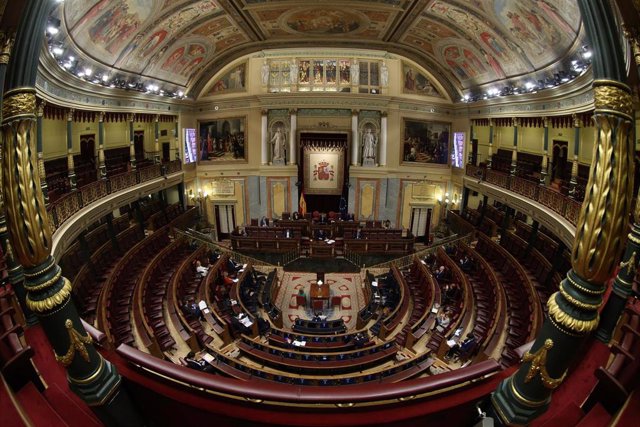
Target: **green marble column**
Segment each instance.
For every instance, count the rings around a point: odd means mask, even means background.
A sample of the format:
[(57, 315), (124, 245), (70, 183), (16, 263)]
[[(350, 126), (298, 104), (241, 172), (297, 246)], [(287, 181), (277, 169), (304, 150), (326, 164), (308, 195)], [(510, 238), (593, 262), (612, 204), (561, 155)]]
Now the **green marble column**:
[(571, 175), (570, 182), (569, 197), (575, 200), (576, 196), (578, 170), (578, 163), (580, 143), (580, 132), (581, 122), (579, 118), (573, 113), (574, 133), (574, 153), (572, 165)]
[(511, 163), (510, 176), (516, 176), (517, 172), (517, 161), (518, 139), (518, 134), (519, 118), (513, 118), (512, 121), (514, 130), (512, 158)]
[(134, 127), (135, 115), (130, 113), (128, 120), (129, 124), (130, 152), (130, 162), (131, 170), (134, 171), (136, 170), (136, 156), (135, 152), (134, 133)]
[(578, 219), (571, 259), (572, 268), (548, 302), (548, 315), (530, 351), (523, 356), (522, 364), (515, 374), (501, 382), (491, 397), (492, 409), (498, 420), (506, 425), (526, 425), (545, 411), (549, 406), (553, 392), (565, 379), (568, 369), (583, 350), (583, 344), (598, 325), (600, 308), (607, 282), (611, 277), (621, 257), (633, 192), (634, 144), (632, 138), (632, 101), (630, 88), (623, 83), (626, 73), (617, 25), (610, 3), (597, 0), (578, 0), (589, 43), (593, 47), (594, 103), (594, 154), (585, 199)]
[(160, 162), (159, 136), (159, 115), (157, 115), (156, 114), (154, 124), (155, 128), (154, 129), (155, 133), (154, 152), (154, 164), (159, 164)]
[(5, 200), (7, 224), (15, 257), (24, 268), (27, 306), (36, 314), (59, 362), (66, 368), (70, 388), (86, 402), (106, 425), (142, 425), (125, 391), (121, 386), (121, 379), (114, 367), (97, 352), (82, 325), (76, 309), (71, 299), (71, 282), (62, 276), (60, 268), (51, 254), (52, 244), (51, 228), (46, 210), (37, 167), (36, 136), (36, 98), (35, 81), (47, 18), (51, 2), (42, 0), (28, 0), (19, 23), (12, 59), (9, 64), (5, 96), (2, 108), (2, 131), (4, 144), (2, 148), (2, 188)]
[(494, 124), (493, 119), (489, 119), (489, 144), (488, 148), (487, 167), (490, 170), (492, 167), (493, 148), (494, 132)]
[(104, 180), (108, 179), (107, 178), (106, 163), (104, 149), (105, 131), (104, 126), (104, 122), (105, 112), (101, 111), (99, 114), (98, 133), (98, 150), (99, 172), (99, 179)]
[(539, 186), (546, 186), (548, 183), (548, 151), (549, 131), (548, 124), (549, 126), (549, 121), (548, 117), (543, 117), (544, 134), (543, 135), (543, 155), (540, 175)]
[(74, 109), (70, 109), (67, 114), (67, 125), (66, 129), (67, 145), (68, 174), (68, 177), (71, 191), (77, 191), (77, 180), (75, 172), (74, 160), (73, 153), (73, 129)]

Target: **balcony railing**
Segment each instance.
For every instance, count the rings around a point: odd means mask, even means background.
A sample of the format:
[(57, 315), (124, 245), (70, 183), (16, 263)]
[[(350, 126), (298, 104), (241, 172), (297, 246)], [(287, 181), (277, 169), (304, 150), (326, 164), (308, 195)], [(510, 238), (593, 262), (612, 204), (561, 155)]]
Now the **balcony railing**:
[(47, 206), (49, 218), (53, 232), (79, 210), (86, 206), (111, 194), (164, 175), (175, 173), (181, 170), (181, 164), (180, 160), (174, 160), (165, 165), (154, 165), (134, 171), (127, 172), (109, 177), (107, 179), (94, 182), (80, 188), (76, 191), (67, 194)]
[(467, 165), (466, 170), (466, 175), (490, 183), (526, 197), (539, 203), (549, 208), (559, 214), (575, 226), (577, 222), (582, 202), (570, 198), (550, 188), (538, 185), (537, 183), (518, 176), (511, 176), (505, 173), (492, 170), (484, 170), (476, 166), (471, 165)]

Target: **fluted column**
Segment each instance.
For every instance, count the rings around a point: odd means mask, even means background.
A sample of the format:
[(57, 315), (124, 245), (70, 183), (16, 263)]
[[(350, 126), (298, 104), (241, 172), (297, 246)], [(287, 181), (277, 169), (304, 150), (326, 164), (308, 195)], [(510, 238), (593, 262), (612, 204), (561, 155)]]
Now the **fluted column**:
[(352, 166), (359, 166), (359, 154), (358, 150), (359, 146), (358, 135), (358, 110), (352, 110), (351, 130), (352, 132)]
[(517, 172), (517, 160), (518, 138), (518, 134), (519, 118), (513, 118), (512, 121), (514, 130), (513, 145), (512, 157), (511, 162), (510, 175), (515, 176)]
[(129, 129), (130, 147), (129, 145), (130, 153), (130, 161), (131, 171), (135, 171), (137, 167), (136, 162), (135, 144), (134, 139), (134, 128), (135, 114), (132, 113), (128, 115)]
[(379, 158), (379, 162), (380, 166), (386, 166), (387, 160), (387, 147), (388, 141), (387, 137), (388, 119), (387, 112), (383, 111), (381, 114), (381, 124), (380, 137)]
[(159, 164), (160, 162), (159, 136), (159, 115), (156, 115), (155, 118), (154, 122), (155, 130), (154, 155), (154, 164)]
[(105, 112), (99, 112), (98, 133), (98, 153), (99, 169), (98, 178), (103, 180), (107, 179), (106, 164), (104, 149), (104, 131), (105, 133), (104, 124)]
[(539, 184), (541, 186), (547, 185), (548, 169), (548, 149), (549, 131), (548, 127), (549, 121), (548, 117), (543, 117), (544, 134), (543, 135), (543, 153)]
[(68, 172), (68, 177), (71, 191), (77, 191), (77, 178), (75, 172), (73, 152), (73, 127), (74, 109), (70, 109), (67, 114), (66, 136), (67, 140), (67, 150)]
[(290, 123), (289, 146), (289, 165), (296, 165), (297, 161), (297, 109), (290, 109)]
[(487, 169), (492, 169), (493, 144), (494, 136), (494, 124), (493, 119), (489, 119), (489, 143), (488, 152), (487, 165)]
[[(24, 287), (24, 272), (22, 267), (15, 259), (9, 237), (9, 233), (7, 225), (2, 187), (2, 175), (0, 172), (0, 243), (4, 256), (8, 274), (7, 280), (11, 283), (19, 302), (28, 325), (32, 325), (37, 323), (38, 319), (26, 305), (26, 291)], [(14, 42), (14, 35), (0, 32), (0, 88), (4, 87), (7, 68), (10, 58)], [(2, 152), (0, 149), (0, 165), (2, 162)], [(0, 90), (0, 104), (2, 101), (2, 90)]]
[(174, 145), (175, 153), (175, 160), (179, 160), (181, 159), (180, 154), (181, 147), (179, 141), (179, 129), (178, 118), (176, 115), (176, 119), (174, 129), (174, 141), (175, 147)]
[(268, 117), (268, 111), (263, 109), (261, 117), (261, 165), (268, 165), (268, 131), (267, 127)]
[(124, 389), (120, 387), (121, 380), (114, 367), (97, 352), (83, 327), (71, 297), (71, 283), (63, 277), (60, 268), (51, 254), (52, 241), (51, 228), (41, 188), (37, 165), (36, 134), (36, 99), (35, 80), (50, 2), (41, 0), (26, 1), (19, 24), (12, 59), (8, 70), (2, 122), (3, 143), (2, 152), (2, 188), (5, 200), (7, 224), (14, 255), (24, 268), (27, 306), (39, 317), (44, 331), (53, 348), (56, 358), (66, 369), (70, 388), (89, 405), (106, 425), (142, 425)]
[(573, 114), (574, 132), (574, 153), (572, 165), (571, 175), (570, 182), (569, 197), (575, 200), (576, 193), (578, 170), (579, 147), (580, 145), (580, 128), (581, 124), (580, 121), (575, 114)]
[(509, 425), (525, 425), (545, 411), (550, 403), (552, 391), (561, 384), (574, 360), (582, 351), (585, 340), (598, 327), (600, 309), (607, 283), (617, 266), (625, 246), (621, 243), (627, 230), (627, 219), (633, 192), (634, 145), (631, 126), (633, 122), (631, 89), (622, 82), (626, 77), (624, 59), (619, 42), (618, 26), (610, 3), (597, 0), (578, 0), (589, 43), (593, 47), (594, 129), (594, 152), (590, 175), (578, 221), (571, 259), (572, 267), (556, 292), (548, 300), (548, 315), (530, 351), (524, 355), (520, 368), (513, 376), (501, 382), (491, 398), (493, 409), (502, 423)]

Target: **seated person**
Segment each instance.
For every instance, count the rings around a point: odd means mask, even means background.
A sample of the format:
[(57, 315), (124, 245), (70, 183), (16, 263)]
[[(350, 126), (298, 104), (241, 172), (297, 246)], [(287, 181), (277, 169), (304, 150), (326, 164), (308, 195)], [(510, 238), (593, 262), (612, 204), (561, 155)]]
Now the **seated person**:
[(316, 231), (316, 239), (321, 240), (325, 240), (327, 237), (325, 230), (320, 229)]
[(230, 276), (229, 278), (229, 274), (227, 271), (223, 271), (222, 276), (223, 284), (227, 287), (231, 287), (235, 282)]
[(466, 254), (460, 261), (460, 265), (462, 270), (466, 272), (470, 271), (472, 269), (473, 265), (472, 261)]
[(383, 224), (383, 228), (388, 229), (392, 228), (391, 227), (391, 223), (389, 219), (385, 220)]
[(363, 237), (362, 228), (360, 227), (358, 227), (355, 232), (354, 234), (354, 238), (357, 239), (362, 239)]
[(209, 265), (213, 265), (220, 257), (220, 253), (219, 253), (216, 251), (212, 251), (209, 256)]
[(446, 267), (443, 265), (441, 265), (436, 272), (435, 275), (434, 275), (437, 280), (444, 280), (446, 276)]
[(298, 220), (300, 219), (300, 215), (298, 211), (294, 211), (296, 212), (293, 212), (292, 219), (294, 220)]
[(260, 227), (269, 227), (269, 220), (265, 217), (267, 216), (263, 216), (260, 221)]
[(204, 320), (204, 317), (199, 307), (194, 300), (185, 300), (185, 303), (183, 305), (183, 311), (187, 318), (191, 318), (195, 319)]
[(435, 329), (439, 331), (440, 332), (442, 332), (450, 325), (451, 321), (451, 313), (448, 309), (447, 311), (441, 312), (437, 315), (436, 320), (436, 325)]
[(188, 367), (199, 371), (212, 373), (215, 371), (213, 367), (207, 361), (202, 358), (200, 353), (197, 354), (192, 351), (190, 351), (184, 359), (181, 359), (181, 363)]
[(284, 238), (292, 238), (293, 236), (293, 232), (288, 228), (287, 228), (284, 233)]
[(477, 341), (475, 337), (471, 331), (464, 340), (460, 343), (455, 345), (449, 350), (445, 356), (445, 359), (450, 359), (456, 356), (459, 358), (464, 358), (470, 356), (475, 348)]
[(208, 272), (208, 267), (206, 267), (202, 266), (202, 264), (200, 260), (197, 260), (196, 263), (196, 273), (198, 276), (203, 278), (206, 277), (206, 276)]

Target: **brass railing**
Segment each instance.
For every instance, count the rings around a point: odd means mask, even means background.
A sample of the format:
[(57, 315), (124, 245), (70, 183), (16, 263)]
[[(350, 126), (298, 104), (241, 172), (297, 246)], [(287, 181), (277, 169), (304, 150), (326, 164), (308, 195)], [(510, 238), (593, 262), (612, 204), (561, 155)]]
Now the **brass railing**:
[[(159, 177), (163, 175), (161, 165), (154, 165), (135, 171), (127, 172), (113, 176), (103, 180), (98, 180), (80, 188), (76, 191), (67, 194), (47, 206), (47, 209), (53, 232), (57, 229), (74, 214), (79, 210), (115, 192), (129, 188), (146, 181)], [(180, 171), (182, 166), (180, 160), (175, 160), (168, 163), (164, 175), (170, 174)]]
[(537, 202), (559, 214), (575, 226), (577, 222), (582, 202), (566, 196), (548, 187), (538, 185), (536, 182), (517, 176), (510, 176), (505, 173), (492, 170), (486, 170), (483, 179), (483, 173), (478, 171), (478, 167), (471, 165), (467, 165), (466, 171), (466, 175), (493, 184)]

